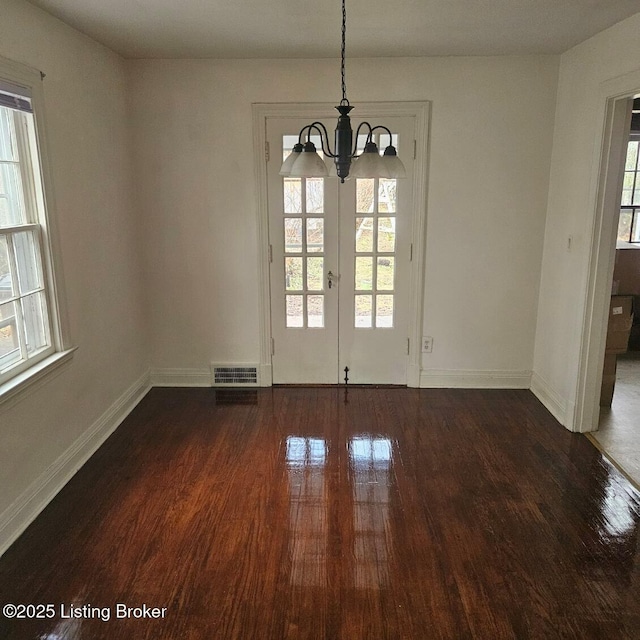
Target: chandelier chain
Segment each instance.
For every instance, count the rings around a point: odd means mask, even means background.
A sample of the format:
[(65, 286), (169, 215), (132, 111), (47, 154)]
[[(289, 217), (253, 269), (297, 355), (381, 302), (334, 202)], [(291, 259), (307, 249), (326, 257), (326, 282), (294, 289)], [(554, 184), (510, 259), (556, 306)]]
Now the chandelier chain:
[(342, 96), (341, 105), (349, 105), (349, 102), (346, 96), (345, 61), (346, 47), (346, 0), (342, 0), (342, 29), (341, 52), (341, 78)]

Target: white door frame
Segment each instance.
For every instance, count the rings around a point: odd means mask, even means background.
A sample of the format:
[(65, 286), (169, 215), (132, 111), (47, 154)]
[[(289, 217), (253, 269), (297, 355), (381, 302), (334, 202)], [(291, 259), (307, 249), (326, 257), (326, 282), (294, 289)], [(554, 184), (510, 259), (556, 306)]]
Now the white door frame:
[[(407, 375), (408, 387), (419, 387), (424, 288), (424, 272), (426, 237), (426, 217), (430, 102), (376, 102), (355, 104), (358, 118), (369, 118), (384, 124), (384, 117), (415, 117), (416, 131), (413, 190), (412, 258), (409, 294), (409, 333), (410, 343)], [(254, 148), (254, 166), (256, 185), (259, 305), (258, 309), (260, 344), (259, 378), (261, 386), (272, 386), (272, 343), (270, 301), (269, 266), (270, 261), (266, 155), (268, 151), (266, 134), (268, 118), (307, 118), (310, 122), (317, 119), (338, 119), (334, 104), (328, 103), (252, 103)], [(270, 161), (279, 161), (277, 156)]]
[(632, 96), (640, 92), (640, 70), (603, 83), (600, 88), (601, 111), (598, 120), (603, 123), (600, 145), (593, 163), (595, 173), (592, 182), (593, 187), (591, 197), (595, 210), (589, 262), (589, 270), (582, 330), (578, 374), (577, 378), (575, 411), (566, 426), (573, 432), (590, 432), (598, 429), (599, 419), (599, 404), (608, 318), (609, 303), (614, 266), (621, 193), (621, 187), (629, 130)]

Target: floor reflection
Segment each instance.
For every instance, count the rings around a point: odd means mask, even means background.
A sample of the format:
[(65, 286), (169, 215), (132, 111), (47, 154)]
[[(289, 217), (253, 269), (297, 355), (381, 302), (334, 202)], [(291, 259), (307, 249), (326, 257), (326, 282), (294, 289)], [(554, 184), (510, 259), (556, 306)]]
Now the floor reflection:
[(290, 501), (289, 512), (290, 531), (289, 540), (291, 563), (291, 583), (298, 586), (324, 586), (326, 582), (326, 563), (328, 524), (327, 517), (327, 493), (325, 479), (325, 467), (327, 455), (327, 448), (324, 440), (317, 438), (289, 436), (286, 442), (286, 463), (288, 472)]
[(349, 444), (350, 473), (352, 478), (354, 541), (354, 565), (353, 580), (355, 588), (374, 589), (386, 586), (389, 578), (388, 564), (389, 560), (387, 535), (389, 531), (390, 473), (392, 458), (392, 445), (390, 439), (363, 435), (352, 438)]
[[(328, 580), (350, 585), (358, 589), (381, 589), (389, 584), (390, 505), (391, 469), (393, 458), (393, 444), (389, 438), (369, 435), (359, 435), (342, 440), (342, 445), (330, 448), (324, 438), (289, 436), (286, 441), (286, 464), (289, 488), (289, 549), (291, 561), (290, 582), (298, 586), (314, 587), (326, 585)], [(341, 576), (328, 576), (327, 563), (329, 529), (331, 521), (348, 515), (350, 510), (352, 526), (346, 528), (353, 533), (343, 538), (342, 557), (339, 563), (331, 565), (338, 568)], [(328, 467), (339, 472), (331, 477), (340, 479), (337, 484), (330, 485), (327, 478)], [(351, 504), (345, 512), (345, 500), (339, 500), (339, 496), (349, 496)], [(340, 455), (346, 450), (348, 456)]]

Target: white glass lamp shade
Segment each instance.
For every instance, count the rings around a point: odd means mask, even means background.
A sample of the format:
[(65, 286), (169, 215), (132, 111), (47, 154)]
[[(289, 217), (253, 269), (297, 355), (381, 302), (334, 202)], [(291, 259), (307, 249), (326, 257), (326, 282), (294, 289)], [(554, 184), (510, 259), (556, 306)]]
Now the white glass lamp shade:
[(299, 143), (296, 143), (293, 148), (291, 152), (287, 157), (283, 163), (279, 173), (282, 176), (289, 176), (293, 165), (302, 153), (303, 149), (303, 145)]
[(384, 155), (382, 157), (382, 162), (384, 166), (384, 177), (393, 179), (406, 178), (406, 170), (403, 164), (397, 156), (396, 149), (392, 146), (390, 146), (385, 149)]
[(317, 152), (315, 146), (312, 142), (308, 141), (304, 146), (304, 150), (298, 156), (291, 166), (289, 176), (294, 177), (324, 177), (328, 176), (327, 166)]
[(383, 161), (379, 154), (378, 149), (376, 144), (372, 142), (368, 142), (363, 153), (352, 164), (350, 172), (350, 176), (356, 178), (372, 178), (387, 177)]

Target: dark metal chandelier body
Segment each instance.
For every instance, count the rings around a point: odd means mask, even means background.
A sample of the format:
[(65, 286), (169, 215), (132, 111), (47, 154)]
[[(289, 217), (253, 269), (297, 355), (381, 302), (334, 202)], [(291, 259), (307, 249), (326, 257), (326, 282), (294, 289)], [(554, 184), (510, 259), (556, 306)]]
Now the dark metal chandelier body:
[[(284, 162), (279, 175), (295, 177), (323, 177), (328, 175), (327, 166), (318, 154), (315, 145), (310, 139), (313, 131), (317, 132), (320, 136), (323, 154), (334, 160), (337, 174), (343, 184), (348, 176), (367, 178), (374, 177), (391, 178), (402, 178), (406, 175), (404, 167), (397, 156), (396, 150), (392, 143), (392, 133), (387, 127), (380, 125), (373, 126), (367, 122), (363, 122), (359, 125), (354, 139), (349, 113), (353, 109), (346, 96), (345, 67), (346, 33), (346, 0), (342, 0), (342, 36), (341, 59), (342, 99), (336, 108), (340, 114), (335, 131), (334, 142), (334, 151), (331, 150), (328, 131), (322, 122), (317, 121), (303, 127), (291, 153)], [(372, 136), (380, 129), (389, 135), (389, 143), (381, 157)], [(368, 133), (363, 153), (357, 155), (357, 142), (362, 128)]]

